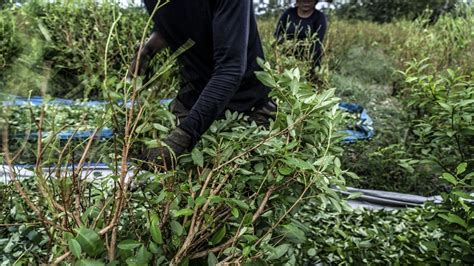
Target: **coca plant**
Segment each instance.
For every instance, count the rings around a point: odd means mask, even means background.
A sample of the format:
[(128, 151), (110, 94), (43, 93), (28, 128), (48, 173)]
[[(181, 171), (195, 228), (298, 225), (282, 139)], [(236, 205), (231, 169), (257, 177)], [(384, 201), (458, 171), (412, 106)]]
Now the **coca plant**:
[[(111, 99), (123, 92), (122, 99), (133, 103), (126, 110), (112, 103), (109, 113), (111, 121), (125, 116), (124, 135), (115, 141), (116, 150), (107, 155), (112, 174), (87, 179), (87, 171), (83, 166), (87, 160), (90, 147), (97, 143), (92, 138), (81, 146), (83, 153), (74, 171), (68, 172), (59, 167), (47, 172), (43, 171), (43, 152), (39, 151), (34, 181), (38, 186), (23, 186), (12, 167), (10, 174), (17, 191), (25, 203), (34, 213), (34, 218), (47, 233), (52, 245), (44, 262), (114, 263), (123, 264), (171, 263), (175, 265), (201, 259), (207, 260), (211, 265), (220, 262), (241, 262), (259, 260), (275, 263), (296, 261), (295, 250), (305, 239), (298, 222), (291, 218), (301, 204), (310, 199), (323, 207), (332, 205), (337, 211), (345, 207), (329, 186), (343, 186), (342, 171), (337, 156), (342, 150), (335, 145), (340, 137), (336, 132), (340, 116), (333, 90), (318, 90), (302, 79), (298, 69), (286, 70), (282, 74), (272, 70), (269, 64), (261, 63), (265, 71), (257, 74), (263, 83), (273, 88), (272, 95), (279, 106), (276, 119), (267, 130), (248, 122), (242, 114), (226, 112), (226, 119), (215, 122), (192, 152), (179, 158), (177, 169), (164, 172), (144, 172), (127, 163), (131, 149), (137, 142), (150, 146), (162, 145), (158, 137), (172, 128), (174, 118), (166, 109), (150, 100), (157, 91), (145, 89), (138, 81), (135, 85), (118, 86)], [(130, 183), (147, 180), (147, 186), (133, 193), (129, 191)], [(57, 165), (65, 162), (71, 149), (64, 147)], [(15, 156), (10, 156), (4, 145), (5, 161), (13, 166)], [(43, 140), (37, 149), (46, 150), (51, 143)], [(4, 133), (4, 143), (8, 141)]]

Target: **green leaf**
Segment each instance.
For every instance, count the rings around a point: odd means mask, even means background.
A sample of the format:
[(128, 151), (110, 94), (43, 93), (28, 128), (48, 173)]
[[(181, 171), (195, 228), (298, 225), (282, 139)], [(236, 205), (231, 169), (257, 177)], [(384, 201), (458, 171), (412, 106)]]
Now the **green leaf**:
[(207, 200), (205, 197), (201, 196), (199, 197), (195, 200), (195, 204), (197, 207), (201, 206), (205, 204)]
[(438, 101), (438, 104), (444, 109), (448, 112), (451, 113), (453, 111), (453, 107), (448, 104), (447, 103)]
[(149, 243), (149, 247), (150, 251), (154, 254), (156, 254), (160, 253), (160, 250), (157, 244), (153, 242), (151, 242)]
[(332, 198), (329, 198), (331, 202), (333, 207), (335, 208), (337, 212), (341, 213), (342, 212), (342, 208), (338, 200), (331, 197)]
[(76, 262), (75, 266), (105, 266), (105, 265), (102, 261), (92, 260), (84, 259), (77, 262)]
[(471, 194), (460, 191), (452, 191), (451, 193), (460, 197), (464, 199), (470, 200), (474, 200), (474, 195), (471, 195)]
[(245, 214), (242, 220), (243, 225), (250, 225), (252, 222), (253, 218), (253, 214), (252, 213), (248, 213), (246, 214)]
[(185, 259), (181, 261), (178, 265), (181, 266), (189, 266), (189, 258), (185, 258)]
[(191, 155), (193, 162), (198, 166), (203, 167), (203, 165), (204, 161), (202, 152), (198, 149), (196, 148), (192, 150)]
[(308, 256), (313, 257), (317, 255), (317, 250), (313, 248), (309, 249), (307, 252)]
[(161, 234), (161, 230), (159, 225), (157, 221), (153, 220), (152, 221), (150, 225), (150, 231), (151, 237), (156, 244), (161, 245), (163, 244), (163, 235)]
[(74, 238), (74, 235), (73, 234), (69, 232), (65, 232), (63, 238), (67, 240)]
[(218, 232), (214, 234), (211, 240), (211, 245), (216, 245), (220, 243), (224, 238), (226, 234), (226, 227), (224, 224), (224, 226), (220, 228)]
[(290, 244), (283, 244), (275, 248), (272, 248), (271, 253), (271, 254), (268, 259), (271, 260), (276, 260), (280, 258), (285, 255), (288, 251), (290, 247)]
[(211, 196), (207, 199), (209, 200), (211, 204), (218, 204), (224, 201), (223, 200), (220, 196)]
[(193, 215), (193, 210), (192, 210), (188, 208), (184, 209), (182, 209), (178, 211), (172, 211), (174, 217), (186, 216), (190, 216)]
[(163, 243), (162, 233), (159, 226), (159, 220), (157, 215), (153, 213), (151, 216), (150, 223), (150, 233), (154, 242), (160, 245), (164, 244)]
[(471, 100), (464, 100), (458, 103), (457, 104), (458, 107), (471, 106), (473, 103), (474, 105), (474, 99), (469, 99)]
[(251, 251), (251, 247), (250, 246), (246, 246), (243, 250), (242, 252), (242, 256), (244, 257), (248, 257)]
[(274, 88), (278, 86), (276, 82), (273, 78), (269, 73), (260, 71), (255, 73), (257, 78), (266, 86), (272, 88)]
[(465, 228), (467, 228), (468, 227), (466, 222), (460, 217), (454, 214), (450, 213), (446, 215), (444, 214), (439, 214), (438, 216), (451, 223), (457, 224)]
[(140, 242), (133, 240), (124, 240), (119, 243), (117, 247), (122, 250), (132, 250), (141, 246), (142, 244)]
[(248, 210), (249, 208), (248, 204), (241, 200), (235, 199), (231, 199), (230, 201), (236, 205), (243, 209)]
[(471, 245), (469, 241), (467, 241), (461, 237), (457, 235), (456, 235), (452, 238), (455, 240), (461, 243), (466, 247), (468, 248), (472, 246)]
[(81, 246), (82, 250), (91, 256), (95, 256), (102, 252), (103, 248), (103, 244), (101, 240), (99, 235), (93, 230), (92, 230), (88, 228), (82, 227), (80, 228), (75, 230), (77, 234), (76, 239), (79, 243)]
[(263, 174), (265, 169), (264, 170), (264, 165), (263, 163), (259, 163), (255, 165), (254, 168), (256, 173)]
[(363, 241), (358, 244), (360, 246), (358, 247), (365, 248), (371, 248), (373, 245), (371, 242), (367, 240), (368, 241)]
[(143, 134), (151, 130), (152, 128), (151, 124), (145, 123), (137, 127), (136, 132), (142, 134)]
[(355, 192), (357, 193), (351, 193), (347, 198), (348, 200), (355, 199), (356, 199), (362, 196), (364, 194), (360, 192)]
[(278, 170), (281, 175), (286, 176), (287, 176), (293, 172), (294, 170), (293, 168), (285, 166), (286, 167), (280, 167)]
[(306, 237), (304, 232), (293, 224), (289, 224), (287, 225), (283, 225), (283, 232), (288, 240), (293, 243), (297, 244), (301, 244), (305, 242), (306, 241)]
[(218, 260), (214, 253), (212, 252), (211, 251), (208, 255), (208, 266), (214, 266), (218, 264)]
[(457, 175), (463, 174), (466, 170), (467, 168), (467, 163), (462, 163), (460, 164), (459, 164), (456, 170), (457, 170)]
[(183, 230), (184, 230), (181, 224), (175, 221), (171, 221), (170, 224), (172, 230), (176, 235), (181, 236), (183, 234)]
[(50, 33), (46, 27), (44, 25), (41, 20), (38, 20), (38, 26), (40, 30), (40, 31), (45, 39), (46, 39), (47, 42), (52, 42), (51, 34)]
[(454, 185), (457, 185), (458, 183), (457, 179), (452, 175), (448, 173), (443, 173), (442, 175), (442, 179), (443, 179)]
[(68, 241), (69, 249), (74, 256), (78, 259), (80, 259), (82, 251), (82, 249), (78, 241), (74, 239), (69, 239)]
[(234, 217), (237, 218), (238, 218), (240, 214), (238, 209), (236, 208), (232, 208), (231, 212)]
[(166, 133), (168, 133), (169, 129), (166, 127), (160, 124), (156, 123), (154, 123), (153, 126), (153, 128), (157, 129), (159, 131)]
[(129, 266), (142, 266), (143, 264), (142, 265), (137, 257), (128, 257), (126, 260), (126, 265)]
[(152, 258), (152, 254), (147, 250), (145, 246), (142, 245), (137, 254), (137, 259), (140, 265), (148, 265), (148, 263), (151, 259)]
[(314, 170), (314, 167), (309, 162), (301, 160), (302, 159), (295, 158), (291, 157), (293, 158), (290, 158), (283, 160), (287, 165), (294, 168), (298, 168), (304, 170)]

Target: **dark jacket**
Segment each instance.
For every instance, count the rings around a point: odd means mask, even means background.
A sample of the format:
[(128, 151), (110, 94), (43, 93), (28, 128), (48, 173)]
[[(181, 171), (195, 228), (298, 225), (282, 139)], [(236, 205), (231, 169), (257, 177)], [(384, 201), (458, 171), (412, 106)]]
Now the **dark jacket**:
[[(187, 118), (179, 126), (192, 136), (195, 143), (225, 109), (242, 112), (248, 112), (254, 107), (260, 105), (268, 101), (269, 88), (262, 85), (257, 79), (254, 72), (260, 70), (256, 60), (259, 57), (263, 58), (263, 52), (254, 14), (251, 0), (172, 0), (158, 10), (153, 18), (155, 25), (154, 30), (159, 32), (174, 52), (189, 40), (193, 41), (194, 45), (183, 53), (178, 59), (182, 66), (181, 73), (187, 84), (179, 93), (178, 98), (187, 108), (191, 109)], [(150, 15), (156, 6), (156, 0), (145, 0), (145, 4)]]

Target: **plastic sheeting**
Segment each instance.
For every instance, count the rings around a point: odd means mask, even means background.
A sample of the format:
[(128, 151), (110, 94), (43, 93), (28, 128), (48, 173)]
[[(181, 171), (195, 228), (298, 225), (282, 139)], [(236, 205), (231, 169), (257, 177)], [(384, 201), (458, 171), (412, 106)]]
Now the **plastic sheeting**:
[(339, 109), (349, 113), (357, 114), (359, 117), (359, 119), (354, 127), (350, 129), (345, 130), (341, 131), (347, 135), (342, 142), (346, 143), (354, 143), (358, 141), (364, 140), (368, 140), (372, 139), (375, 135), (372, 118), (368, 114), (367, 110), (360, 105), (352, 103), (345, 103), (343, 102), (339, 104)]
[[(0, 94), (1, 99), (4, 99), (1, 104), (4, 106), (41, 106), (46, 104), (51, 105), (70, 106), (94, 108), (103, 108), (109, 103), (105, 101), (83, 101), (64, 99), (57, 98), (51, 99), (46, 99), (40, 96), (24, 97), (4, 94)], [(93, 134), (95, 130), (81, 130), (77, 131), (73, 130), (64, 130), (59, 132), (55, 136), (60, 140), (67, 140), (71, 139), (78, 140), (82, 140), (90, 138)], [(111, 139), (114, 135), (113, 130), (109, 128), (104, 128), (95, 133), (95, 139), (102, 140)], [(28, 137), (28, 139), (37, 139), (39, 134), (36, 132), (32, 132), (28, 134), (18, 134), (11, 137), (18, 139)], [(167, 105), (171, 103), (172, 99), (165, 99), (160, 101), (160, 104)], [(47, 137), (53, 133), (43, 131), (42, 136)], [(126, 106), (130, 106), (129, 102)]]
[[(108, 165), (101, 163), (85, 163), (80, 172), (82, 179), (95, 180), (101, 180), (108, 177), (115, 175), (114, 171)], [(24, 180), (35, 176), (34, 167), (33, 165), (15, 165), (14, 168), (15, 175), (18, 180)], [(10, 170), (8, 165), (0, 165), (0, 183), (6, 183), (11, 182)], [(55, 165), (50, 167), (44, 168), (42, 170), (43, 175), (47, 178), (56, 177), (56, 169)], [(61, 176), (72, 175), (73, 171), (75, 171), (76, 167), (75, 165), (68, 165), (61, 168)], [(126, 173), (127, 178), (128, 178), (134, 175), (136, 171), (131, 170)], [(112, 179), (109, 180), (112, 182)]]
[[(362, 189), (352, 188), (347, 188), (347, 190), (342, 190), (335, 188), (335, 191), (343, 195), (348, 196), (355, 193), (361, 193), (360, 197), (347, 201), (354, 208), (377, 209), (382, 209), (389, 210), (421, 206), (427, 202), (441, 203), (442, 201), (441, 196), (427, 197), (401, 193)], [(108, 165), (99, 163), (100, 164), (85, 164), (81, 172), (83, 179), (96, 180), (102, 180), (115, 174)], [(15, 174), (20, 181), (35, 176), (33, 166), (23, 165), (22, 166), (14, 166)], [(11, 181), (8, 165), (0, 165), (0, 182), (6, 183)], [(62, 168), (62, 175), (70, 175), (75, 168), (73, 165), (69, 165)], [(43, 171), (47, 177), (55, 175), (55, 167), (44, 168)], [(137, 174), (137, 171), (132, 169), (127, 174), (127, 178)]]
[[(84, 101), (65, 99), (58, 98), (46, 99), (44, 97), (38, 96), (25, 97), (6, 94), (0, 94), (0, 99), (3, 99), (2, 104), (4, 106), (29, 106), (27, 105), (36, 106), (40, 106), (45, 104), (54, 105), (74, 106), (85, 107), (101, 107), (105, 106), (110, 103), (106, 101)], [(165, 105), (170, 103), (173, 99), (164, 99), (159, 102)], [(127, 106), (130, 106), (131, 102), (127, 102)], [(118, 103), (121, 104), (121, 102)]]
[(348, 203), (354, 208), (379, 209), (387, 209), (387, 210), (404, 208), (411, 207), (417, 207), (421, 206), (427, 202), (440, 203), (442, 202), (442, 198), (439, 196), (426, 197), (422, 196), (409, 194), (395, 192), (391, 192), (376, 190), (362, 189), (352, 188), (350, 187), (345, 190), (334, 189), (343, 195), (348, 196), (355, 193), (360, 193), (359, 197), (355, 199), (349, 200)]
[[(340, 131), (345, 136), (342, 142), (346, 144), (353, 143), (360, 141), (372, 139), (375, 135), (373, 126), (373, 122), (366, 109), (357, 104), (351, 103), (339, 103), (339, 109), (346, 112), (356, 114), (359, 116), (359, 121), (357, 121), (356, 125), (349, 129)], [(99, 107), (101, 108), (107, 105), (109, 102), (101, 101), (81, 101), (56, 98), (47, 100), (39, 96), (33, 96), (29, 98), (11, 95), (1, 94), (0, 96), (5, 99), (2, 103), (5, 106), (25, 106), (29, 105), (34, 106), (40, 106), (45, 104), (54, 105), (74, 106), (95, 108)], [(65, 130), (58, 133), (57, 136), (60, 140), (67, 140), (71, 138), (79, 140), (89, 138), (92, 134), (94, 130), (80, 131)], [(96, 138), (101, 140), (113, 138), (113, 130), (106, 128), (97, 133)], [(171, 103), (172, 99), (164, 99), (159, 102), (164, 105), (167, 105)], [(36, 139), (39, 135), (33, 132), (29, 136), (30, 139)], [(22, 138), (26, 136), (23, 134), (21, 135), (12, 136), (15, 138)], [(47, 132), (42, 135), (47, 136)]]
[[(78, 140), (82, 140), (90, 138), (94, 134), (94, 130), (72, 131), (74, 130), (65, 130), (61, 131), (55, 135), (56, 138), (63, 141), (66, 141), (70, 139)], [(114, 135), (112, 129), (106, 128), (100, 130), (96, 133), (94, 138), (98, 140), (104, 140), (111, 139)], [(26, 134), (18, 134), (13, 137), (16, 139), (20, 139), (28, 137), (28, 140), (37, 139), (39, 135), (36, 131), (28, 135)], [(47, 132), (42, 133), (42, 137), (48, 137), (53, 133)]]

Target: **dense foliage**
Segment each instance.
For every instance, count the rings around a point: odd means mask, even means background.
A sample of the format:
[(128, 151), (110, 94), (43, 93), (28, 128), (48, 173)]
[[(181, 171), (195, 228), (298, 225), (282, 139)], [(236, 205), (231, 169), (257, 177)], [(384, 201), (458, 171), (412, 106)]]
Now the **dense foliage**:
[(376, 0), (352, 0), (348, 3), (343, 4), (336, 12), (341, 16), (350, 19), (366, 20), (381, 23), (386, 23), (401, 19), (407, 19), (412, 20), (424, 14), (429, 14), (431, 19), (436, 20), (435, 16), (440, 16), (442, 11), (446, 11), (453, 8), (456, 4), (456, 0), (452, 1), (440, 0), (421, 0), (417, 1), (403, 0), (394, 0), (390, 1)]
[[(470, 107), (463, 107), (461, 112), (468, 123), (472, 112), (470, 103), (473, 99), (471, 94), (474, 51), (474, 22), (472, 16), (454, 18), (445, 16), (435, 25), (428, 28), (423, 27), (423, 19), (412, 22), (404, 21), (381, 25), (365, 22), (334, 21), (327, 41), (327, 63), (332, 72), (329, 78), (330, 85), (338, 88), (337, 93), (343, 100), (356, 102), (366, 107), (374, 120), (377, 133), (373, 141), (369, 143), (360, 143), (346, 148), (342, 163), (364, 179), (351, 181), (351, 185), (393, 191), (401, 191), (431, 195), (446, 190), (445, 186), (438, 181), (439, 174), (449, 169), (441, 170), (438, 164), (426, 165), (428, 157), (426, 150), (414, 148), (424, 146), (428, 140), (417, 137), (418, 132), (415, 127), (423, 126), (432, 128), (432, 133), (438, 132), (452, 126), (451, 121), (444, 111), (440, 113), (436, 108), (449, 100), (449, 105), (459, 111), (454, 102), (463, 102)], [(445, 161), (451, 161), (449, 171), (462, 161), (472, 162), (472, 155), (463, 158), (448, 152), (437, 156)], [(457, 136), (469, 142), (470, 135), (469, 130), (463, 130)], [(463, 149), (471, 149), (472, 145), (462, 144)], [(431, 89), (438, 99), (426, 96), (431, 94)], [(456, 139), (448, 136), (444, 140), (449, 142)], [(457, 126), (466, 127), (462, 119)], [(443, 149), (446, 142), (436, 147)], [(457, 124), (458, 118), (454, 117)]]
[[(115, 78), (119, 80), (123, 77), (132, 52), (137, 47), (144, 30), (147, 18), (146, 11), (133, 9), (121, 9), (114, 5), (106, 3), (99, 6), (92, 1), (86, 1), (80, 4), (70, 2), (65, 4), (57, 3), (45, 4), (40, 1), (32, 1), (20, 7), (15, 6), (1, 10), (0, 20), (2, 51), (0, 58), (0, 73), (1, 86), (17, 94), (28, 95), (29, 90), (37, 94), (41, 91), (41, 77), (48, 75), (48, 95), (72, 98), (102, 98), (100, 88), (105, 78)], [(110, 33), (110, 26), (115, 24), (114, 30)], [(30, 77), (30, 82), (25, 82), (25, 76)]]
[[(136, 172), (137, 161), (126, 162), (142, 148), (162, 145), (158, 138), (165, 136), (174, 125), (174, 118), (157, 100), (173, 96), (179, 86), (173, 54), (158, 57), (147, 83), (139, 79), (129, 85), (121, 81), (134, 49), (146, 31), (147, 15), (141, 10), (123, 10), (112, 4), (43, 4), (32, 2), (21, 7), (8, 7), (0, 11), (0, 80), (1, 92), (25, 95), (53, 95), (71, 98), (100, 98), (109, 103), (100, 108), (45, 106), (3, 107), (0, 117), (0, 128), (9, 132), (2, 139), (3, 148), (0, 160), (2, 164), (28, 163), (34, 178), (0, 185), (0, 239), (0, 261), (6, 265), (24, 265), (59, 262), (83, 265), (103, 264), (196, 263), (215, 265), (217, 261), (256, 262), (262, 264), (344, 263), (379, 264), (383, 263), (406, 264), (472, 263), (474, 250), (472, 198), (473, 184), (473, 100), (474, 22), (472, 16), (442, 17), (434, 26), (426, 27), (424, 19), (383, 24), (332, 18), (323, 67), (316, 73), (309, 73), (308, 62), (291, 56), (292, 43), (276, 46), (273, 37), (274, 17), (259, 21), (267, 58), (258, 77), (271, 88), (279, 107), (277, 118), (268, 130), (248, 123), (243, 115), (226, 113), (226, 118), (215, 123), (192, 152), (181, 157), (178, 170), (163, 172)], [(441, 193), (445, 204), (395, 212), (351, 210), (330, 186), (344, 187), (347, 181), (349, 185), (427, 194)], [(339, 130), (343, 116), (335, 108), (340, 98), (365, 105), (376, 122), (377, 135), (373, 141), (341, 147)], [(111, 140), (60, 141), (53, 136), (61, 130), (99, 130), (105, 127), (113, 128), (117, 135)], [(104, 161), (111, 172), (103, 177), (82, 169), (86, 162)], [(149, 182), (145, 188), (130, 193), (131, 180)], [(25, 140), (30, 132), (49, 132), (38, 139)], [(75, 169), (68, 171), (58, 166), (72, 163)]]

